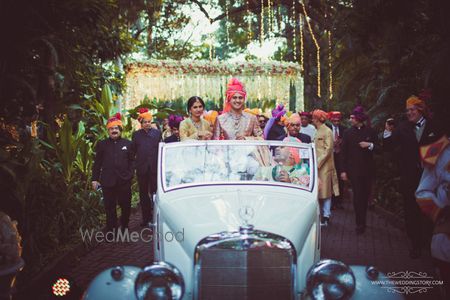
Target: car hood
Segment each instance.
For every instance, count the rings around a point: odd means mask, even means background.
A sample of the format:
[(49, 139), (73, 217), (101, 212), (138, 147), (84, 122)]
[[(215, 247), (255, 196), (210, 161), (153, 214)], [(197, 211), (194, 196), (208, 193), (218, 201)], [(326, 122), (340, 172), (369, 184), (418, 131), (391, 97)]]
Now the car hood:
[(249, 187), (224, 189), (220, 192), (213, 188), (198, 189), (194, 194), (190, 191), (188, 197), (183, 190), (168, 193), (172, 195), (158, 202), (162, 219), (172, 232), (178, 232), (183, 231), (184, 238), (181, 244), (188, 256), (193, 255), (195, 247), (200, 240), (211, 234), (226, 231), (236, 231), (247, 222), (257, 230), (261, 230), (280, 235), (290, 240), (299, 254), (309, 231), (317, 216), (318, 204), (310, 192), (293, 188), (277, 187), (253, 188)]

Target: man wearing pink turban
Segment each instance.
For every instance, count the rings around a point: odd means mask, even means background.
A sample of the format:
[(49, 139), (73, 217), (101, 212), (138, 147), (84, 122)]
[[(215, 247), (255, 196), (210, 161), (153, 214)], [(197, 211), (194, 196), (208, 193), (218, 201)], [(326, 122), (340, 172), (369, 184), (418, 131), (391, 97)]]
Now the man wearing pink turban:
[(262, 134), (258, 121), (255, 115), (243, 111), (247, 94), (243, 84), (238, 79), (232, 78), (228, 85), (226, 93), (226, 101), (224, 107), (224, 113), (216, 118), (213, 134), (213, 139), (237, 140), (241, 140), (249, 138), (261, 138)]

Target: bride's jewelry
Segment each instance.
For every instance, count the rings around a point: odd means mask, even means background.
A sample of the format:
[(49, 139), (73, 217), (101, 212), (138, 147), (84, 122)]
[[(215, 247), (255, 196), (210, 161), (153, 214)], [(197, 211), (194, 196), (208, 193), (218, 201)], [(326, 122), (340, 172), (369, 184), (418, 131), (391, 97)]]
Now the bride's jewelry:
[(197, 130), (198, 131), (200, 131), (202, 127), (202, 125), (201, 118), (199, 122), (197, 122), (192, 119), (191, 120), (194, 126)]

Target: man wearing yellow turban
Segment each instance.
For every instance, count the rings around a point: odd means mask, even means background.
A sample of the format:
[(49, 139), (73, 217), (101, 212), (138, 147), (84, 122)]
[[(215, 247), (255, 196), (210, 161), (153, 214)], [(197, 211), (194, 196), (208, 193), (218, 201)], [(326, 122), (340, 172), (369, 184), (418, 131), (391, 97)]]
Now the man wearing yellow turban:
[(120, 112), (108, 119), (107, 126), (109, 137), (98, 142), (96, 146), (92, 175), (92, 186), (94, 190), (102, 189), (106, 218), (106, 231), (113, 231), (118, 229), (116, 206), (121, 206), (121, 217), (120, 224), (123, 231), (127, 230), (131, 207), (131, 182), (133, 175), (133, 163), (134, 157), (130, 141), (121, 137), (123, 127)]
[(400, 191), (403, 197), (403, 202), (405, 214), (405, 222), (407, 234), (411, 242), (410, 254), (411, 258), (417, 258), (421, 256), (422, 245), (425, 245), (431, 233), (424, 229), (432, 226), (425, 221), (415, 200), (415, 192), (418, 186), (423, 170), (419, 154), (419, 147), (423, 145), (431, 144), (433, 139), (439, 134), (432, 121), (429, 117), (427, 106), (425, 102), (425, 97), (419, 96), (410, 96), (406, 101), (406, 113), (407, 121), (401, 123), (391, 132), (387, 130), (384, 133), (384, 140), (383, 142), (385, 150), (402, 154), (397, 159), (399, 164), (400, 174)]

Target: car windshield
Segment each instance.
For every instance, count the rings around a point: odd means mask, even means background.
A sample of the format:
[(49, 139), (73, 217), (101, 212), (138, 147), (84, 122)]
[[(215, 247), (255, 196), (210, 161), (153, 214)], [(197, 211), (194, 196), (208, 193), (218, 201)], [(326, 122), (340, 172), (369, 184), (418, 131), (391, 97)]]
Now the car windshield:
[(161, 144), (161, 159), (162, 167), (161, 178), (164, 191), (181, 187), (216, 184), (256, 184), (285, 185), (311, 191), (313, 187), (314, 163), (312, 147), (307, 144), (292, 142), (254, 141), (208, 141), (206, 142), (186, 142), (166, 144)]

